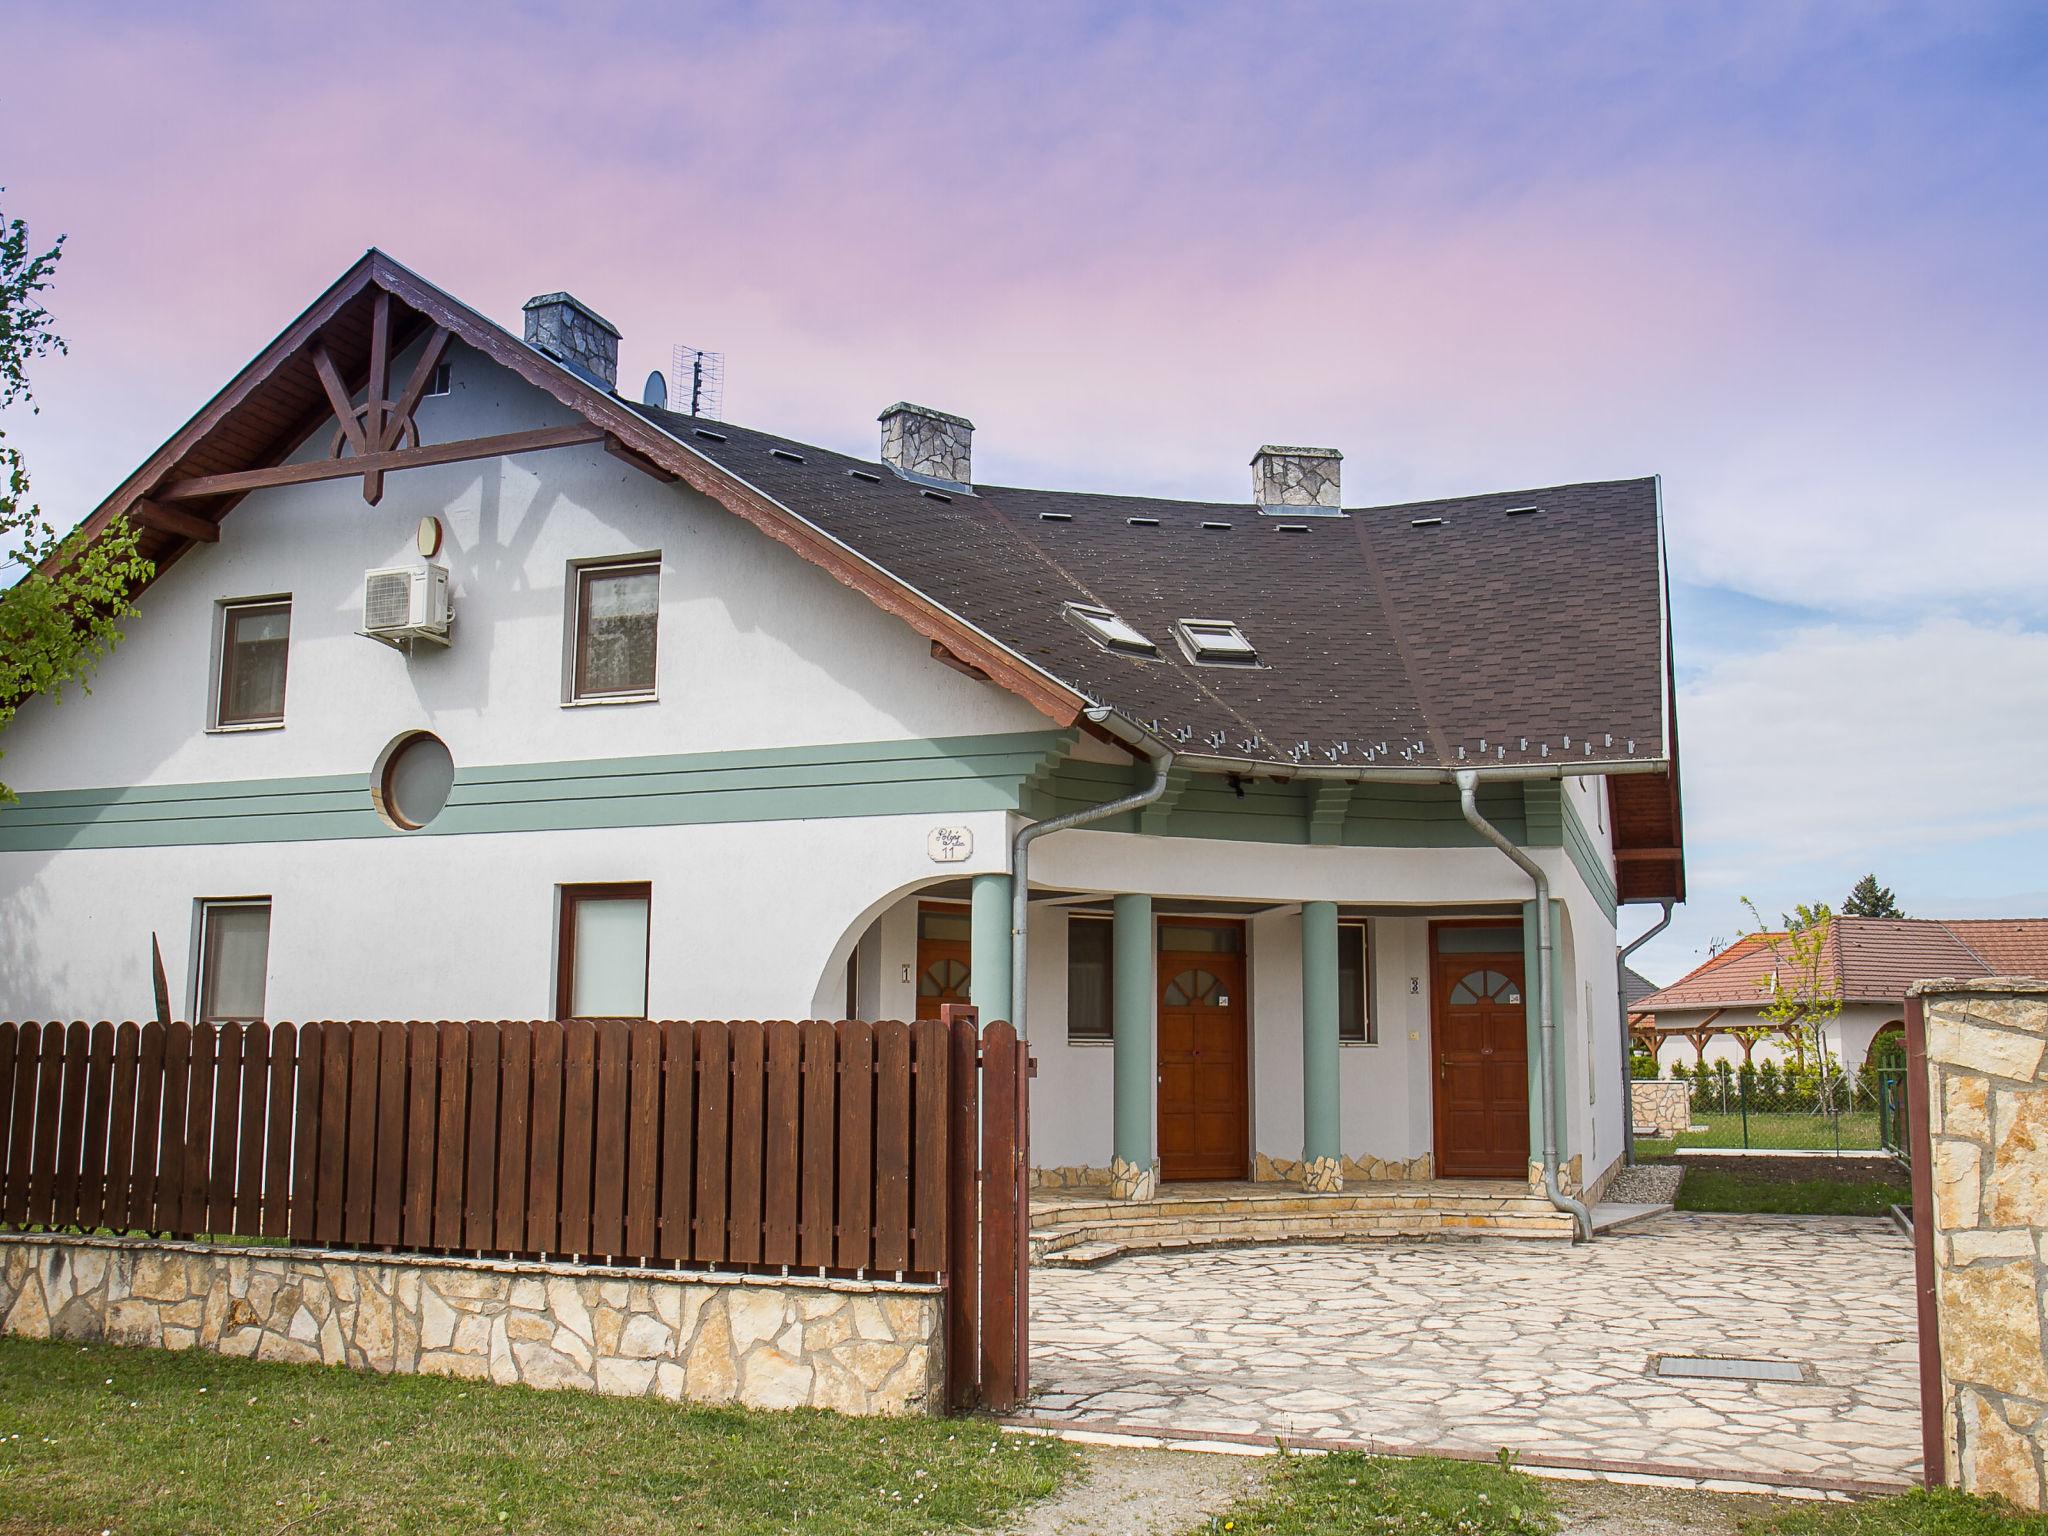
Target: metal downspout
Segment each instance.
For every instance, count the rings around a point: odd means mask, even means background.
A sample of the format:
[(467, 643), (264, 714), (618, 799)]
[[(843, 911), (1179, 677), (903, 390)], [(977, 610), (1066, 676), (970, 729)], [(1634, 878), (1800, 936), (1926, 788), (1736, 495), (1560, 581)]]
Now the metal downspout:
[(1129, 796), (1020, 828), (1012, 842), (1010, 865), (1012, 883), (1011, 986), (1011, 1022), (1020, 1040), (1028, 1039), (1027, 997), (1028, 935), (1028, 857), (1030, 845), (1041, 836), (1079, 826), (1151, 804), (1163, 795), (1176, 756), (1143, 734), (1126, 728), (1109, 710), (1097, 708), (1085, 711), (1090, 722), (1108, 727), (1152, 763), (1155, 771), (1150, 786)]
[(1534, 885), (1537, 917), (1537, 1010), (1540, 1029), (1539, 1078), (1541, 1141), (1541, 1174), (1545, 1195), (1554, 1207), (1573, 1215), (1577, 1240), (1592, 1240), (1592, 1217), (1586, 1205), (1561, 1191), (1557, 1177), (1558, 1150), (1553, 1079), (1555, 1050), (1555, 1014), (1552, 994), (1553, 942), (1548, 879), (1541, 866), (1482, 816), (1475, 801), (1479, 774), (1467, 768), (1455, 773), (1462, 815), (1469, 825), (1531, 877)]
[(1628, 959), (1639, 948), (1664, 930), (1672, 920), (1674, 901), (1661, 901), (1662, 915), (1658, 922), (1617, 951), (1617, 994), (1620, 1010), (1621, 1060), (1624, 1166), (1634, 1166), (1636, 1162), (1632, 1105), (1632, 1046), (1627, 998), (1626, 969)]

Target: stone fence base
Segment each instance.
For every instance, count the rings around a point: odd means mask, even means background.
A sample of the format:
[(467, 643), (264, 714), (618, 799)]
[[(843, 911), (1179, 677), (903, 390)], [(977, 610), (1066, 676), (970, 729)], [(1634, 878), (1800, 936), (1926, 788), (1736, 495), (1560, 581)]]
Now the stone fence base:
[(1686, 1129), (1691, 1123), (1691, 1083), (1675, 1080), (1635, 1080), (1630, 1084), (1632, 1120), (1638, 1135), (1669, 1136)]
[(620, 1395), (775, 1409), (808, 1406), (864, 1415), (939, 1412), (943, 1401), (943, 1296), (938, 1286), (637, 1270), (618, 1268), (25, 1234), (0, 1234), (0, 1333), (172, 1348), (200, 1348), (243, 1358), (338, 1365), (386, 1373), (427, 1373)]

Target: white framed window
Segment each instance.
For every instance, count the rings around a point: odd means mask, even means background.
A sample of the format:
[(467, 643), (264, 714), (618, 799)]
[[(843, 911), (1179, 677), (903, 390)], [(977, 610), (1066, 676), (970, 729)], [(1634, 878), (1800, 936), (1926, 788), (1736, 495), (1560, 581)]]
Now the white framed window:
[(199, 933), (195, 1021), (251, 1023), (265, 1020), (271, 905), (270, 897), (203, 899), (199, 904)]
[(618, 702), (650, 699), (656, 696), (657, 676), (660, 557), (655, 556), (572, 565), (569, 586), (566, 699), (569, 703)]
[(1261, 665), (1256, 648), (1239, 627), (1231, 621), (1207, 619), (1185, 619), (1177, 622), (1174, 628), (1175, 637), (1190, 660), (1201, 665), (1256, 667)]
[(1158, 652), (1156, 644), (1112, 611), (1100, 606), (1069, 602), (1062, 605), (1066, 618), (1098, 645), (1114, 653), (1142, 659), (1156, 659)]
[(215, 662), (209, 728), (220, 731), (281, 727), (284, 722), (291, 611), (290, 596), (220, 602), (217, 607), (215, 631)]
[(1338, 930), (1338, 986), (1339, 1020), (1338, 1036), (1340, 1044), (1374, 1045), (1378, 1043), (1376, 1024), (1372, 1009), (1371, 949), (1367, 922), (1361, 920), (1340, 922)]

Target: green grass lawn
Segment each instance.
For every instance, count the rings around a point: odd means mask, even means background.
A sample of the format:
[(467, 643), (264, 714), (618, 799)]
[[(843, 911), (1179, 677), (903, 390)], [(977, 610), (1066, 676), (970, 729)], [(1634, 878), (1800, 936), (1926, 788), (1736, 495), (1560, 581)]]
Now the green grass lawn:
[(1688, 1166), (1675, 1201), (1676, 1209), (1709, 1212), (1885, 1216), (1894, 1205), (1911, 1205), (1911, 1192), (1905, 1173), (1894, 1164), (1882, 1161), (1869, 1168), (1867, 1177), (1850, 1179), (1838, 1176), (1793, 1179), (1740, 1169)]
[(1386, 1536), (1544, 1536), (1558, 1529), (1555, 1501), (1547, 1485), (1494, 1464), (1427, 1458), (1398, 1459), (1340, 1451), (1324, 1456), (1287, 1456), (1276, 1461), (1261, 1491), (1214, 1518), (1202, 1529), (1203, 1536), (1332, 1536), (1355, 1532)]
[(679, 1533), (739, 1536), (923, 1533), (977, 1528), (1054, 1489), (1072, 1462), (1072, 1448), (1053, 1440), (1005, 1435), (979, 1420), (860, 1420), (823, 1413), (688, 1409), (657, 1402), (230, 1360), (221, 1357), (0, 1338), (0, 1533), (11, 1536), (110, 1531), (120, 1536), (293, 1532), (295, 1536), (398, 1532)]
[[(1692, 1122), (1704, 1130), (1687, 1130), (1674, 1137), (1637, 1139), (1638, 1154), (1644, 1156), (1667, 1156), (1676, 1148), (1749, 1148), (1831, 1152), (1837, 1149), (1833, 1120), (1808, 1113), (1751, 1113), (1747, 1118), (1747, 1141), (1743, 1116), (1738, 1112), (1722, 1113), (1705, 1111), (1696, 1103)], [(1880, 1150), (1876, 1112), (1846, 1113), (1840, 1117), (1840, 1150)]]
[[(1395, 1459), (1344, 1452), (1319, 1457), (1291, 1456), (1277, 1460), (1263, 1489), (1201, 1527), (1201, 1536), (1349, 1536), (1353, 1533), (1401, 1536), (1551, 1536), (1576, 1502), (1573, 1484), (1547, 1483), (1495, 1465), (1427, 1458)], [(1944, 1490), (1848, 1504), (1804, 1504), (1739, 1518), (1744, 1536), (2048, 1536), (2048, 1518)]]
[(1967, 1496), (1949, 1489), (1848, 1504), (1811, 1504), (1763, 1521), (1745, 1522), (1744, 1529), (1773, 1536), (2048, 1536), (2048, 1517), (2023, 1513), (2003, 1504)]

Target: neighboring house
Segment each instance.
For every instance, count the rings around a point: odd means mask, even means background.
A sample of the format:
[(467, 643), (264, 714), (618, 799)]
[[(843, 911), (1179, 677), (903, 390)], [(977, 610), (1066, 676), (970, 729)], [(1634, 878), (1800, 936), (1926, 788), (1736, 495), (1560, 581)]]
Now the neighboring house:
[[(1835, 916), (1821, 956), (1822, 971), (1842, 1001), (1839, 1015), (1822, 1028), (1827, 1046), (1845, 1072), (1858, 1072), (1880, 1036), (1903, 1032), (1904, 998), (1912, 982), (1933, 978), (2048, 974), (2048, 919), (1927, 920)], [(1668, 987), (1630, 1003), (1631, 1026), (1639, 1042), (1655, 1048), (1661, 1069), (1705, 1062), (1788, 1062), (1795, 1053), (1760, 1011), (1769, 999), (1770, 977), (1777, 962), (1770, 944), (1786, 935), (1747, 935)]]
[[(0, 1011), (11, 1017), (147, 1017), (156, 940), (176, 1012), (206, 1019), (929, 1016), (950, 1000), (1023, 1022), (1034, 1046), (1033, 1159), (1053, 1179), (1115, 1179), (1126, 1194), (1165, 1179), (1524, 1176), (1540, 1147), (1533, 881), (1466, 818), (1456, 776), (1471, 774), (1474, 810), (1542, 869), (1553, 899), (1556, 1135), (1569, 1181), (1598, 1184), (1620, 1154), (1621, 1019), (1614, 961), (1617, 904), (1684, 895), (1659, 486), (1649, 478), (1340, 511), (1338, 454), (1269, 446), (1254, 457), (1256, 497), (1217, 505), (976, 484), (965, 419), (905, 404), (882, 413), (880, 458), (861, 458), (619, 397), (616, 331), (566, 293), (529, 302), (523, 340), (373, 251), (279, 336), (92, 515), (135, 518), (160, 569), (88, 697), (30, 701), (5, 739), (4, 775), (22, 801), (0, 812)], [(1038, 840), (1028, 859), (1028, 918), (1012, 949), (1012, 838), (1022, 827), (1143, 792), (1164, 785), (1144, 806)], [(1075, 457), (1114, 455), (1115, 427), (1102, 422)]]

